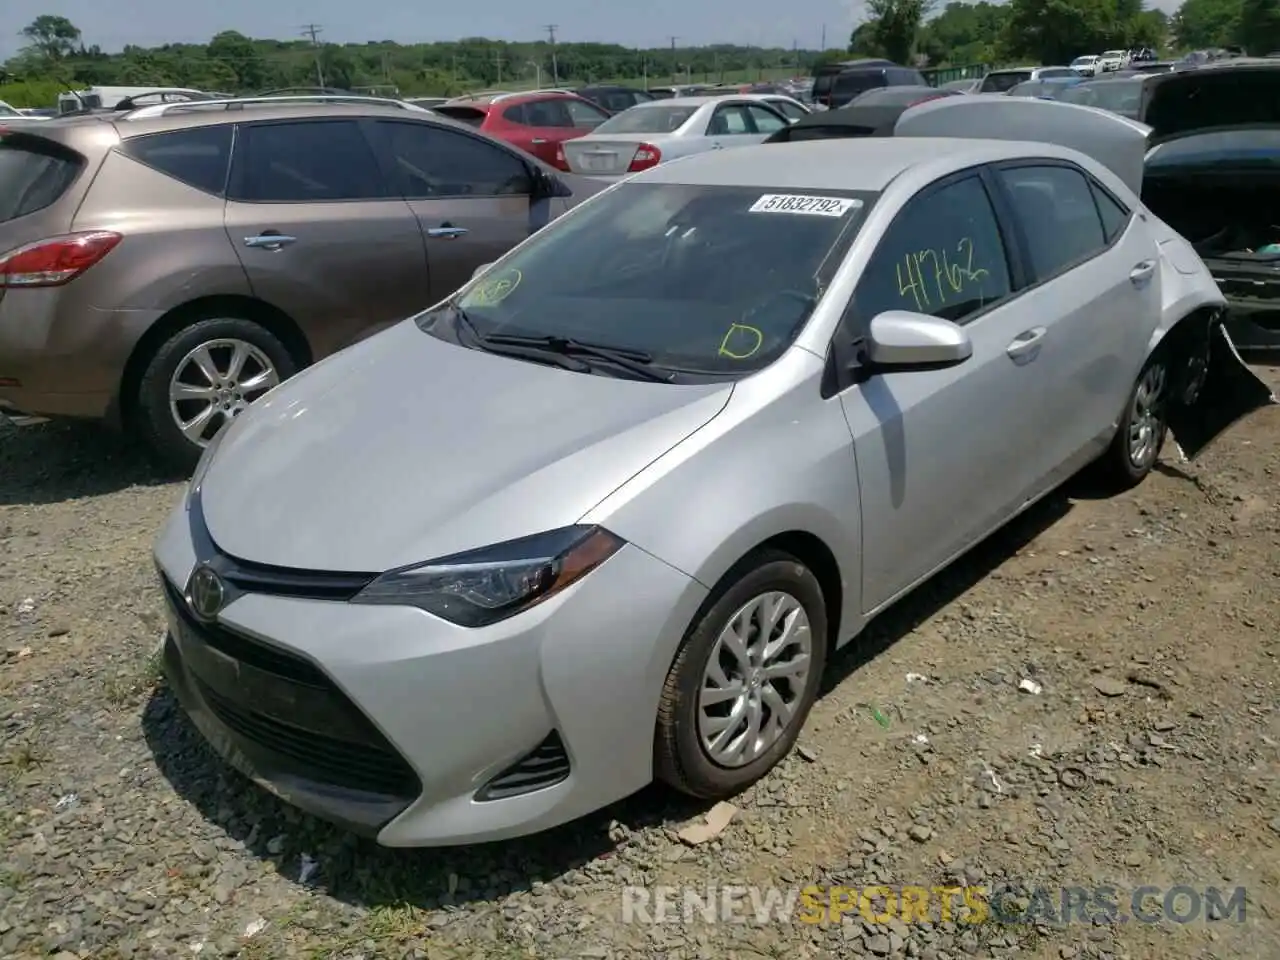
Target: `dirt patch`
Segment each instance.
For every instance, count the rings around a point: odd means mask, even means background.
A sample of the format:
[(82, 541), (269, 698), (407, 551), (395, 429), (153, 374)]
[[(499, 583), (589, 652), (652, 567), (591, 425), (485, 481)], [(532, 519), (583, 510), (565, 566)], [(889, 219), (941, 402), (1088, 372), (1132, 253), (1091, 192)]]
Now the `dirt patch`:
[[(875, 622), (857, 649), (841, 655), (795, 755), (736, 802), (740, 812), (718, 838), (690, 848), (675, 831), (707, 811), (655, 789), (551, 834), (505, 844), (441, 851), (381, 851), (281, 805), (212, 758), (162, 687), (153, 654), (164, 623), (149, 553), (152, 537), (182, 486), (151, 472), (133, 452), (93, 430), (48, 426), (0, 433), (0, 954), (12, 957), (656, 957), (1121, 957), (1163, 959), (1280, 956), (1280, 602), (1276, 557), (1280, 555), (1280, 410), (1267, 410), (1237, 429), (1192, 466), (1167, 460), (1137, 491), (1112, 499), (1054, 497)], [(833, 923), (810, 923), (813, 901), (786, 899), (804, 887), (980, 887), (997, 893), (1005, 922), (943, 921), (933, 892), (927, 922), (875, 915), (883, 901), (849, 901)], [(625, 887), (710, 892), (745, 884), (745, 923), (675, 907), (661, 924), (624, 916)]]

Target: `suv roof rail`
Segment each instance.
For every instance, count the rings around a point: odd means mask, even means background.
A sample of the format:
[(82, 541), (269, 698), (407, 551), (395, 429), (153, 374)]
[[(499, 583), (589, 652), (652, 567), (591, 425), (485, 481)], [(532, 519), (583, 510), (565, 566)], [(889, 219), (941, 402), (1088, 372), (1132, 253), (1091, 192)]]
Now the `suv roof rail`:
[(246, 105), (277, 104), (288, 106), (345, 104), (389, 106), (413, 112), (431, 112), (422, 107), (397, 99), (356, 95), (299, 95), (246, 97), (218, 100), (206, 100), (165, 103), (145, 106), (132, 110), (119, 119), (132, 120), (162, 117), (174, 111), (196, 111), (208, 109), (233, 110)]

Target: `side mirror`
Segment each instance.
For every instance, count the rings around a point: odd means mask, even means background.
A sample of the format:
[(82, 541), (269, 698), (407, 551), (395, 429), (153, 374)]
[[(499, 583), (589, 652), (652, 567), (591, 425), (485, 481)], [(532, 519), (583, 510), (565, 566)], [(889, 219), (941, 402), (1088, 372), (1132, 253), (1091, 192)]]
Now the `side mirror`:
[(473, 272), (471, 276), (471, 280), (475, 280), (492, 266), (492, 263), (485, 263), (478, 266)]
[(538, 200), (552, 198), (572, 197), (573, 192), (565, 183), (553, 174), (541, 168), (535, 168), (533, 183), (533, 199)]
[(867, 343), (868, 357), (872, 366), (901, 371), (941, 369), (959, 364), (970, 358), (973, 352), (972, 342), (962, 327), (950, 321), (929, 315), (906, 311), (891, 310), (875, 316), (871, 321)]

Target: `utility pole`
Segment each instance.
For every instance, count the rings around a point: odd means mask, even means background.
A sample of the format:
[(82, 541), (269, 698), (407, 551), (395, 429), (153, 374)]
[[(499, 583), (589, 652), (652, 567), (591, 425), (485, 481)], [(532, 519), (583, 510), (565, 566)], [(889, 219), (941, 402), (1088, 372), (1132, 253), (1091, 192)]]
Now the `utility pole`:
[(821, 43), (820, 48), (821, 52), (825, 52), (827, 48), (826, 41), (826, 26), (827, 25), (823, 24), (821, 30)]
[(558, 25), (552, 24), (548, 24), (545, 28), (548, 33), (550, 48), (552, 75), (552, 83), (553, 87), (559, 87), (558, 72), (558, 68), (556, 54), (556, 39), (555, 32)]
[(678, 63), (676, 59), (676, 43), (679, 38), (673, 35), (669, 37), (671, 49), (672, 61), (672, 83), (677, 84), (679, 79), (678, 72)]
[(318, 86), (322, 88), (325, 86), (323, 70), (321, 58), (321, 48), (318, 39), (318, 35), (322, 32), (322, 28), (318, 25), (313, 23), (302, 26), (302, 35), (310, 38), (315, 51), (315, 61)]
[(793, 75), (799, 75), (799, 70), (798, 45), (798, 40), (793, 39), (792, 58), (792, 63)]
[(496, 86), (500, 87), (502, 80), (502, 69), (504, 61), (500, 50), (495, 50), (493, 58), (495, 64), (497, 76), (496, 77)]

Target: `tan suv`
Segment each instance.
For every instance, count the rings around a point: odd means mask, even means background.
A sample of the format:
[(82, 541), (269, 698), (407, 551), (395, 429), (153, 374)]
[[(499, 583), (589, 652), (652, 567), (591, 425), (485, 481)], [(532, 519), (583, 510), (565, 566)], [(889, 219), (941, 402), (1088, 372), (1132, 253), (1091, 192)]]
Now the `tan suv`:
[(164, 105), (0, 129), (0, 415), (100, 419), (136, 432), (164, 459), (189, 467), (224, 422), (281, 380), (336, 350), (439, 301), (532, 232), (602, 186), (598, 182), (554, 172), (516, 149), (411, 104), (367, 98), (279, 97)]

